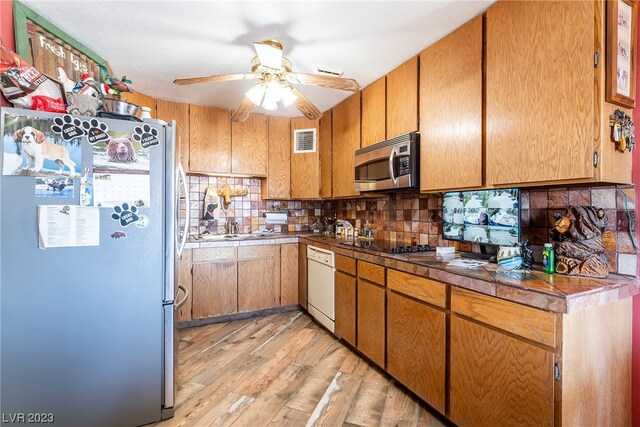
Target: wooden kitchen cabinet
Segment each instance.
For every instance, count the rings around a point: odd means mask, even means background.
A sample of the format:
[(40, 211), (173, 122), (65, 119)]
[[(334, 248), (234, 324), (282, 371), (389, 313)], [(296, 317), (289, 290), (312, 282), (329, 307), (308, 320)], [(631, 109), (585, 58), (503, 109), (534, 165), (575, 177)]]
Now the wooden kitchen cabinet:
[(451, 299), (450, 362), (450, 419), (459, 426), (526, 425), (541, 426), (554, 425), (554, 376), (555, 314), (457, 288), (452, 287)]
[[(186, 301), (182, 307), (177, 310), (177, 314), (176, 321), (181, 322), (192, 320), (192, 311), (193, 291), (192, 284), (193, 280), (192, 275), (192, 249), (184, 249), (182, 255), (182, 256), (178, 262), (179, 276), (179, 280), (176, 286), (181, 285), (185, 287), (189, 294)], [(182, 290), (178, 294), (178, 299), (182, 299), (183, 295)]]
[(189, 104), (175, 102), (158, 99), (156, 102), (156, 114), (158, 119), (168, 122), (176, 120), (176, 141), (177, 147), (176, 151), (181, 157), (183, 166), (188, 173), (189, 169), (189, 146), (190, 130)]
[(238, 246), (237, 292), (238, 296), (238, 313), (247, 312), (280, 306), (280, 251), (279, 245), (257, 245), (255, 246)]
[(237, 271), (236, 248), (232, 247), (225, 248), (201, 248), (192, 250), (193, 266), (193, 281), (192, 316), (194, 320), (236, 313), (238, 309), (237, 290)]
[(386, 351), (385, 340), (385, 316), (386, 310), (385, 306), (384, 267), (358, 260), (357, 267), (357, 349), (379, 366), (384, 368)]
[[(322, 136), (319, 130), (319, 120), (312, 120), (302, 117), (291, 119), (290, 150), (291, 148), (291, 199), (318, 199), (320, 196), (320, 187), (321, 183), (320, 172), (320, 152), (319, 147), (322, 143)], [(299, 129), (316, 129), (316, 149), (314, 152), (294, 153), (294, 131)]]
[(420, 55), (420, 146), (420, 191), (439, 191), (453, 189), (479, 187), (483, 185), (483, 142), (482, 138), (483, 104), (483, 80), (482, 71), (483, 49), (483, 17), (479, 16), (469, 22), (423, 51)]
[(307, 298), (308, 294), (307, 279), (308, 270), (307, 265), (307, 245), (299, 242), (298, 247), (298, 304), (305, 309), (307, 309)]
[(487, 9), (486, 34), (486, 173), (488, 185), (516, 184), (593, 178), (595, 169), (593, 164), (594, 144), (594, 82), (597, 71), (594, 67), (594, 2), (521, 2), (501, 1)]
[(418, 56), (412, 58), (387, 74), (386, 79), (386, 140), (418, 130)]
[(191, 105), (190, 112), (189, 171), (194, 172), (220, 174), (231, 174), (231, 130), (230, 111), (211, 107)]
[(259, 114), (250, 114), (246, 120), (241, 122), (232, 122), (231, 127), (231, 149), (232, 153), (231, 158), (232, 162), (231, 171), (234, 174), (238, 174), (256, 176), (267, 176), (268, 150), (268, 120), (267, 116)]
[(334, 297), (335, 305), (335, 334), (340, 337), (353, 346), (356, 346), (356, 280), (356, 261), (352, 258), (336, 254), (335, 257), (336, 270), (334, 274), (335, 284), (335, 293)]
[(298, 243), (280, 244), (280, 305), (282, 306), (298, 304), (298, 262), (299, 258), (298, 251)]
[(365, 147), (385, 140), (386, 136), (386, 77), (385, 76), (375, 81), (361, 91), (362, 101), (361, 140), (361, 146)]
[(329, 109), (319, 121), (319, 131), (322, 138), (320, 146), (320, 163), (321, 171), (320, 175), (321, 179), (320, 188), (320, 196), (322, 199), (331, 198), (333, 194), (332, 189), (332, 113)]
[(445, 285), (439, 282), (387, 268), (387, 371), (421, 398), (443, 414), (445, 413), (446, 379), (446, 315), (444, 310), (446, 306)]
[(355, 161), (355, 150), (360, 149), (360, 93), (356, 93), (345, 100), (333, 108), (332, 113), (332, 177), (333, 197), (341, 197), (356, 196), (361, 194), (355, 191), (355, 177), (354, 173)]
[(280, 117), (268, 116), (268, 153), (267, 178), (262, 181), (262, 199), (287, 199), (291, 197), (291, 134), (290, 119), (285, 117)]
[(146, 107), (150, 108), (150, 112), (151, 118), (161, 118), (156, 115), (156, 104), (157, 100), (155, 98), (143, 94), (138, 92), (124, 92), (121, 96), (122, 99), (127, 101), (140, 107)]

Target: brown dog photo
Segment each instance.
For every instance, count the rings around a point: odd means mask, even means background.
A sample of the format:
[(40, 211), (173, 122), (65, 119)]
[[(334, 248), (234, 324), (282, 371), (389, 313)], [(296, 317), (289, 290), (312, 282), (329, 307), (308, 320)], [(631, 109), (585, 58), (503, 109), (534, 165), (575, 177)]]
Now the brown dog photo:
[(102, 173), (116, 173), (149, 174), (149, 151), (142, 148), (139, 143), (134, 140), (129, 133), (113, 131), (108, 132), (110, 139), (106, 141), (102, 141), (93, 145), (93, 157), (94, 171)]
[(63, 176), (74, 177), (79, 175), (81, 162), (81, 138), (77, 138), (71, 141), (65, 141), (58, 135), (52, 132), (50, 128), (53, 123), (52, 118), (44, 118), (7, 114), (5, 117), (3, 133), (3, 175), (27, 175), (49, 177)]

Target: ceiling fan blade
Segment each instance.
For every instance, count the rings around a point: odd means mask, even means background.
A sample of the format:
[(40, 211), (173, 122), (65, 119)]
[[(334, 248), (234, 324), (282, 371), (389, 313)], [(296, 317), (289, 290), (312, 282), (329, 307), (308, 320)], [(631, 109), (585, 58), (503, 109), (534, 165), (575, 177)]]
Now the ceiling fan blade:
[(282, 68), (283, 55), (282, 50), (282, 45), (278, 42), (274, 40), (265, 40), (253, 43), (255, 49), (261, 65), (272, 69), (279, 70)]
[(319, 119), (324, 115), (299, 91), (295, 87), (291, 86), (291, 90), (297, 97), (295, 103), (298, 110), (306, 117), (313, 120)]
[(244, 73), (242, 74), (226, 74), (201, 77), (175, 79), (174, 83), (178, 85), (186, 85), (199, 83), (212, 82), (220, 82), (242, 80), (249, 80), (254, 79), (260, 77), (252, 73)]
[(312, 85), (348, 91), (357, 92), (360, 88), (358, 82), (354, 79), (330, 76), (302, 73), (293, 72), (285, 74), (285, 78), (292, 83), (298, 83), (306, 85)]
[(238, 107), (233, 113), (230, 119), (235, 122), (240, 122), (245, 121), (254, 109), (254, 104), (245, 96)]

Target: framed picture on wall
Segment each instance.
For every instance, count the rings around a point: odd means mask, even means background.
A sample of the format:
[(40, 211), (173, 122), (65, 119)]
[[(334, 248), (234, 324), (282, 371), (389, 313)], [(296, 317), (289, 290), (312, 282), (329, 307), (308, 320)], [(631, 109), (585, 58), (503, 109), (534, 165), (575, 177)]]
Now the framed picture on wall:
[(635, 104), (635, 64), (637, 13), (637, 5), (636, 0), (610, 0), (606, 2), (607, 8), (606, 39), (607, 56), (606, 65), (606, 101), (628, 108), (633, 108)]
[(97, 81), (101, 81), (98, 64), (109, 68), (107, 61), (80, 42), (67, 34), (18, 1), (14, 1), (14, 26), (16, 50), (19, 55), (34, 66), (38, 71), (49, 76), (57, 76), (56, 67), (61, 66), (65, 71), (68, 77), (75, 81), (79, 81), (85, 72)]

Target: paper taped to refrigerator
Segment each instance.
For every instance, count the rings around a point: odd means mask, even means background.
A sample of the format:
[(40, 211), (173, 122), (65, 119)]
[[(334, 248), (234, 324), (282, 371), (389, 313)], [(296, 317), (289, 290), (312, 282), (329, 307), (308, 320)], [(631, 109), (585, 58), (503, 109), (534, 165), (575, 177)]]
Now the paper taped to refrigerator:
[(99, 209), (95, 207), (91, 207), (68, 205), (38, 205), (38, 212), (39, 244), (40, 249), (62, 247), (99, 246), (100, 220)]

